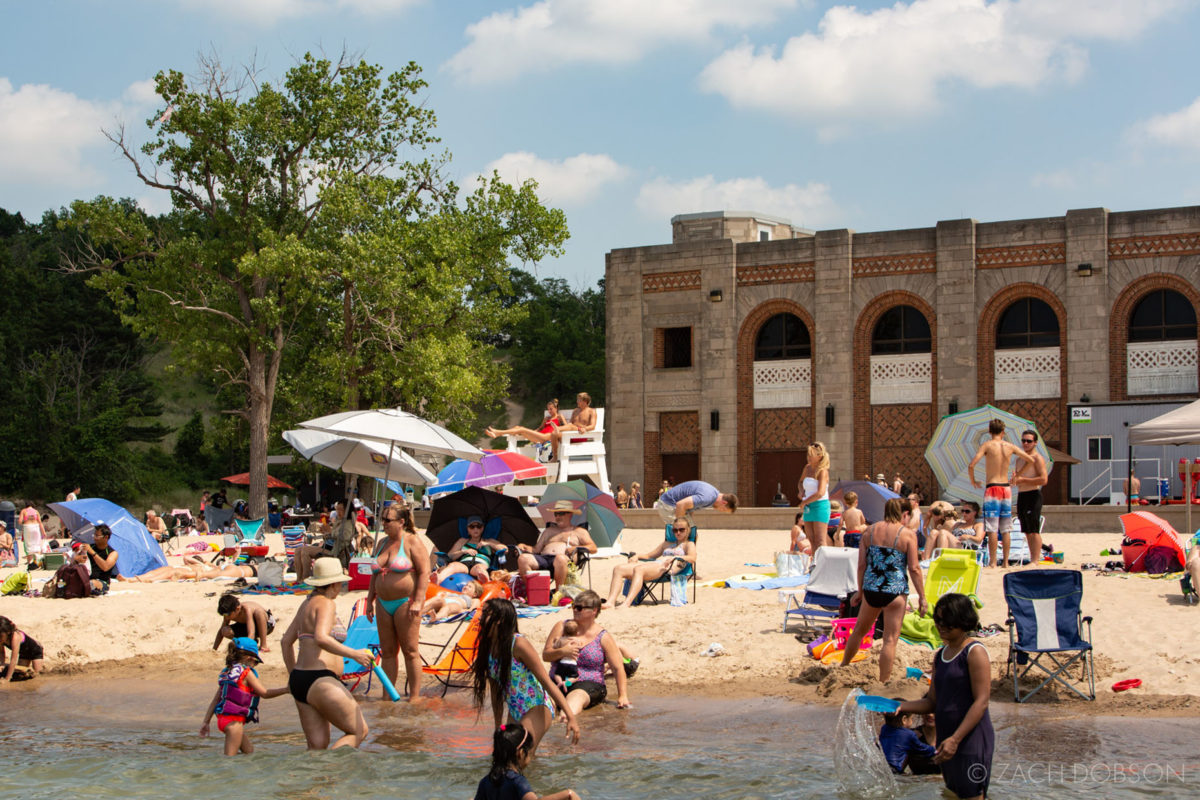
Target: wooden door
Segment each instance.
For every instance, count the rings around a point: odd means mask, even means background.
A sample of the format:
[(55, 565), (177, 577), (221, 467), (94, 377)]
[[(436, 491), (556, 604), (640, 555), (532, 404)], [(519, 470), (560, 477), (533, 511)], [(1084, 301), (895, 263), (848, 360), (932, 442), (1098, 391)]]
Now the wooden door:
[(700, 479), (699, 462), (699, 453), (671, 453), (662, 455), (662, 476), (664, 480), (668, 480), (672, 486), (677, 485), (682, 482)]
[(777, 492), (781, 490), (792, 506), (799, 504), (798, 486), (807, 458), (806, 451), (791, 450), (787, 451), (760, 451), (755, 454), (755, 489), (754, 506), (768, 507), (772, 505)]

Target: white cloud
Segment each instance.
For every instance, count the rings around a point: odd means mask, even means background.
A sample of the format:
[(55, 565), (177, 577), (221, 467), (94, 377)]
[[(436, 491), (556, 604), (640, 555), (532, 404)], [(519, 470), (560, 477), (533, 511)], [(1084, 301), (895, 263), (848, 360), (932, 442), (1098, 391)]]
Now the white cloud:
[(578, 204), (590, 200), (606, 184), (622, 180), (630, 174), (630, 170), (606, 154), (581, 154), (560, 160), (547, 160), (527, 152), (512, 152), (504, 155), (487, 165), (483, 174), (490, 175), (494, 170), (508, 183), (519, 185), (530, 178), (538, 182), (538, 196), (553, 205)]
[(1185, 149), (1200, 150), (1200, 97), (1188, 106), (1180, 110), (1155, 116), (1134, 125), (1130, 130), (1135, 140)]
[(795, 0), (596, 0), (544, 0), (519, 9), (497, 12), (468, 26), (466, 33), (471, 42), (444, 65), (463, 81), (480, 84), (511, 79), (525, 72), (548, 71), (563, 64), (580, 63), (619, 64), (635, 61), (651, 50), (666, 43), (706, 41), (716, 28), (740, 30), (771, 21), (779, 11), (796, 6)]
[(812, 181), (804, 185), (792, 184), (774, 187), (761, 177), (739, 178), (719, 182), (711, 175), (675, 182), (660, 177), (641, 186), (636, 202), (638, 209), (659, 218), (667, 218), (679, 214), (721, 210), (755, 211), (789, 219), (795, 226), (816, 227), (832, 223), (842, 213), (831, 198), (829, 185)]
[(380, 15), (398, 13), (425, 0), (180, 0), (184, 5), (194, 9), (213, 12), (217, 16), (248, 20), (263, 25), (269, 25), (285, 19), (291, 19), (342, 10), (348, 10), (367, 15)]
[(1077, 185), (1077, 178), (1071, 169), (1061, 169), (1055, 171), (1035, 174), (1031, 179), (1030, 183), (1033, 188), (1042, 188), (1056, 190), (1068, 190), (1075, 189)]
[(841, 5), (827, 10), (816, 31), (789, 38), (781, 52), (744, 43), (723, 53), (701, 72), (701, 88), (725, 96), (734, 106), (755, 108), (823, 121), (921, 115), (937, 107), (939, 90), (955, 81), (981, 88), (1007, 87), (1032, 88), (1051, 81), (1077, 81), (1088, 67), (1088, 52), (1077, 42), (1088, 39), (1125, 39), (1136, 35), (1187, 0), (915, 0), (871, 11)]
[(45, 84), (25, 84), (15, 89), (7, 78), (0, 77), (0, 172), (9, 184), (33, 183), (53, 185), (84, 193), (100, 185), (104, 179), (97, 165), (111, 163), (113, 145), (103, 136), (102, 129), (116, 129), (122, 119), (129, 122), (147, 114), (157, 101), (152, 81), (140, 81), (130, 85), (123, 93), (120, 100), (89, 100)]

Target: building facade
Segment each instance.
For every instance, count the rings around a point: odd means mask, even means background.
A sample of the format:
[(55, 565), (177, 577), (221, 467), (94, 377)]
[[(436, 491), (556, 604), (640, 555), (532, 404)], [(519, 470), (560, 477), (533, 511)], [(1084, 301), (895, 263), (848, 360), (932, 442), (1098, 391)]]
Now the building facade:
[[(899, 474), (931, 499), (939, 492), (923, 452), (941, 415), (989, 403), (1034, 421), (1049, 445), (1067, 449), (1067, 403), (1195, 399), (1200, 383), (1196, 320), (1200, 313), (1200, 206), (1114, 213), (1101, 208), (1072, 210), (1062, 217), (983, 223), (968, 219), (939, 222), (931, 228), (864, 233), (847, 230), (805, 231), (777, 218), (746, 212), (718, 212), (674, 217), (672, 244), (614, 249), (606, 257), (609, 465), (614, 482), (642, 481), (649, 498), (661, 480), (700, 478), (737, 494), (744, 505), (768, 505), (780, 489), (793, 503), (809, 442), (824, 441), (832, 457), (832, 479)], [(1048, 503), (1065, 497), (1065, 471), (1056, 470), (1046, 491)]]

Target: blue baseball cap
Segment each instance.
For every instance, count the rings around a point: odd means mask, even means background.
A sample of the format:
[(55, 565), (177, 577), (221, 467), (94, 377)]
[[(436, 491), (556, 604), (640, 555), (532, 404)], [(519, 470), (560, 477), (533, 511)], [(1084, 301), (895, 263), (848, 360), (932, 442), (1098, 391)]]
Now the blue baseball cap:
[(235, 637), (232, 641), (236, 650), (248, 653), (254, 657), (259, 663), (263, 663), (260, 656), (258, 643), (254, 639), (247, 637)]

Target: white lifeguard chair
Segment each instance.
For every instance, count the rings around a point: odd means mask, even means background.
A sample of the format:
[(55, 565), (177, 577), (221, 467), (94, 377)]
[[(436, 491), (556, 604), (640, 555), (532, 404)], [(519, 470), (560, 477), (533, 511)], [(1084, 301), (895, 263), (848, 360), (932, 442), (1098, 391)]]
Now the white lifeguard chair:
[[(602, 492), (611, 493), (606, 462), (606, 452), (603, 440), (604, 431), (605, 409), (596, 407), (596, 427), (588, 432), (565, 431), (560, 444), (557, 461), (547, 463), (547, 483), (562, 482), (581, 476), (591, 476), (595, 484)], [(535, 460), (546, 461), (539, 456), (548, 451), (549, 445), (535, 445), (515, 435), (507, 435), (507, 450), (521, 453)], [(536, 485), (507, 486), (504, 493), (516, 496), (538, 496), (544, 492), (544, 486)], [(575, 410), (562, 411), (563, 417), (569, 422)]]

